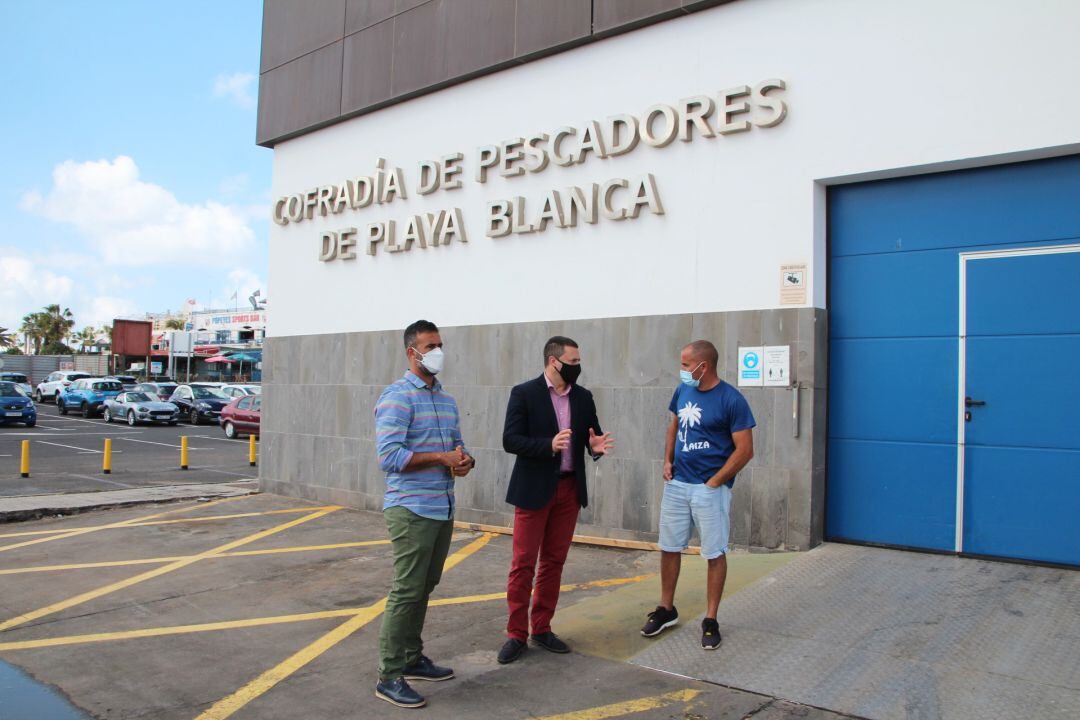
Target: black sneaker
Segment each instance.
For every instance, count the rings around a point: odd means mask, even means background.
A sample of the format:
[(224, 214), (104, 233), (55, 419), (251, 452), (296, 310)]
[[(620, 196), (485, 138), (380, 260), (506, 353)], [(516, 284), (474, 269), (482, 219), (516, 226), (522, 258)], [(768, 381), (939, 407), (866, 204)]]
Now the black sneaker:
[(406, 680), (442, 681), (454, 678), (454, 671), (450, 668), (443, 667), (435, 665), (430, 659), (422, 654), (417, 662), (404, 668), (403, 675)]
[(500, 650), (497, 659), (499, 664), (508, 664), (518, 659), (527, 648), (526, 642), (513, 638), (509, 638), (504, 644)]
[(717, 619), (705, 618), (702, 622), (702, 634), (701, 645), (704, 650), (716, 650), (720, 645), (722, 641)]
[(533, 642), (547, 650), (556, 653), (562, 654), (569, 653), (570, 649), (567, 644), (558, 637), (555, 633), (549, 631), (544, 633), (532, 635)]
[(641, 630), (641, 634), (646, 637), (653, 637), (659, 634), (664, 630), (677, 624), (678, 622), (678, 613), (675, 607), (669, 610), (660, 605), (653, 612), (649, 613), (647, 621)]
[(426, 700), (409, 686), (403, 677), (388, 681), (379, 681), (376, 687), (375, 696), (399, 707), (408, 708), (419, 708), (426, 705)]

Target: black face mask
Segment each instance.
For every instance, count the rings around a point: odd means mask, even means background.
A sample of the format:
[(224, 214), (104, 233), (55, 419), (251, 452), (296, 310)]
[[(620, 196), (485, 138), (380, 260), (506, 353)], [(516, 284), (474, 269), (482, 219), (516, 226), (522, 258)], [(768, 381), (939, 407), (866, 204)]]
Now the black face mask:
[(571, 385), (574, 384), (580, 375), (582, 368), (580, 364), (574, 364), (562, 363), (562, 367), (557, 371), (562, 378), (566, 383)]

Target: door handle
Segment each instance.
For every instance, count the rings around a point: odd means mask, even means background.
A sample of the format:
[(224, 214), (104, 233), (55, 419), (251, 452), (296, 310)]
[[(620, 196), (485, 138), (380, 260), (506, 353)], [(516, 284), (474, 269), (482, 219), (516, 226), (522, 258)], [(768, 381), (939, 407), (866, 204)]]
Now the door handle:
[(986, 405), (986, 401), (974, 400), (970, 397), (965, 397), (964, 405), (969, 408), (971, 407), (984, 406)]

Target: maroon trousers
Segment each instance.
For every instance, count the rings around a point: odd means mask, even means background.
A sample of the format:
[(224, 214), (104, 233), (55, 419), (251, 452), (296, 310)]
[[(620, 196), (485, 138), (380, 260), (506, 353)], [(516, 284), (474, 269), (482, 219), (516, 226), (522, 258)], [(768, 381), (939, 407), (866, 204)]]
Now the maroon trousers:
[(550, 631), (550, 625), (558, 600), (563, 567), (570, 547), (580, 508), (578, 499), (576, 478), (572, 474), (560, 478), (555, 495), (544, 508), (536, 510), (515, 509), (512, 558), (508, 581), (507, 596), (509, 611), (507, 636), (526, 642), (530, 631), (534, 636)]

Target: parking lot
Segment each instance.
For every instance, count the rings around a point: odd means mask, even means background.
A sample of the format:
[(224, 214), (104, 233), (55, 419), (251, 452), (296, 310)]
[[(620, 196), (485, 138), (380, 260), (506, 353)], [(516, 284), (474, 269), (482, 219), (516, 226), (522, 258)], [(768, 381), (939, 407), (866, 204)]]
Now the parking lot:
[[(0, 659), (32, 675), (35, 693), (45, 683), (74, 715), (116, 718), (195, 718), (398, 717), (414, 712), (391, 707), (374, 697), (380, 616), (392, 573), (391, 552), (381, 515), (263, 495), (216, 501), (102, 511), (3, 526), (0, 536)], [(555, 628), (576, 651), (556, 656), (534, 646), (517, 662), (503, 667), (494, 661), (505, 628), (505, 585), (510, 549), (509, 536), (460, 530), (457, 534), (428, 618), (425, 653), (456, 671), (453, 682), (417, 684), (430, 700), (424, 716), (443, 718), (732, 718), (838, 717), (832, 714), (776, 701), (769, 697), (694, 681), (627, 664), (620, 659), (646, 642), (636, 631), (655, 597), (658, 556), (652, 552), (575, 545), (570, 554)], [(705, 564), (693, 557), (686, 565), (678, 602), (692, 618)], [(760, 556), (744, 555), (732, 559), (733, 592)], [(18, 707), (18, 691), (7, 699)]]
[[(234, 481), (255, 477), (258, 471), (248, 464), (248, 439), (228, 440), (217, 425), (138, 425), (130, 428), (126, 423), (107, 423), (100, 418), (87, 419), (71, 415), (61, 416), (54, 404), (38, 404), (38, 424), (31, 428), (20, 425), (0, 425), (0, 496), (99, 491), (151, 486)], [(31, 440), (31, 478), (20, 478), (21, 441)], [(109, 475), (101, 472), (105, 438), (112, 438), (112, 470)], [(189, 470), (180, 470), (180, 436), (189, 436)]]

